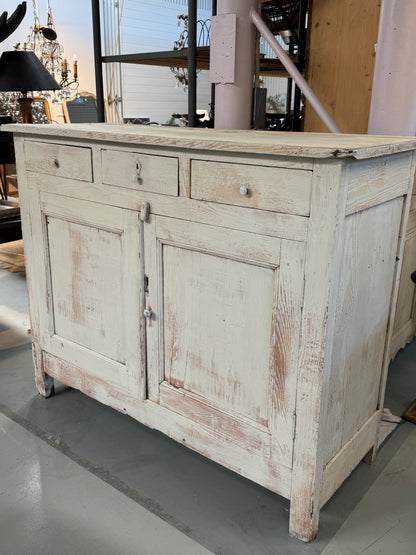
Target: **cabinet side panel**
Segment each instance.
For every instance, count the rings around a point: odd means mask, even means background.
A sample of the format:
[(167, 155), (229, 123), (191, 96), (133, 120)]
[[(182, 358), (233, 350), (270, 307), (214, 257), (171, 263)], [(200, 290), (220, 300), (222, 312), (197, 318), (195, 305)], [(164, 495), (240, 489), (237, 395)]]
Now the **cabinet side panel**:
[(406, 194), (409, 188), (409, 178), (411, 170), (412, 156), (412, 152), (406, 152), (392, 156), (360, 161), (352, 163), (350, 167), (350, 176), (346, 209), (347, 214), (358, 212)]
[(398, 241), (403, 205), (403, 196), (370, 209), (348, 216), (345, 221), (345, 231), (337, 299), (332, 367), (329, 389), (330, 395), (322, 421), (325, 450), (325, 464), (342, 448), (377, 409), (383, 360), (393, 283)]
[(406, 239), (404, 250), (402, 269), (398, 297), (394, 327), (395, 331), (401, 328), (410, 321), (414, 320), (414, 304), (415, 286), (410, 277), (412, 272), (416, 270), (416, 228)]
[[(411, 341), (416, 333), (416, 287), (410, 277), (412, 272), (416, 270), (416, 196), (414, 193), (411, 198), (411, 203), (404, 249), (397, 304), (393, 335), (390, 349), (391, 358), (394, 358), (399, 349), (405, 347), (406, 343)], [(413, 193), (416, 189), (416, 180), (413, 187)]]

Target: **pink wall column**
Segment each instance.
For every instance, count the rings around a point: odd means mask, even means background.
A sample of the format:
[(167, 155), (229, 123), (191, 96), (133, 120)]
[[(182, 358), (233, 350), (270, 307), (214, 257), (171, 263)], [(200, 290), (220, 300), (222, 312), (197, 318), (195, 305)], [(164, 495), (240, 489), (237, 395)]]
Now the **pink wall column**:
[(252, 113), (252, 97), (255, 51), (255, 29), (250, 18), (250, 11), (257, 8), (257, 0), (218, 0), (217, 7), (217, 16), (212, 18), (211, 31), (211, 51), (210, 66), (211, 82), (216, 83), (215, 98), (215, 128), (226, 129), (250, 129)]
[(368, 130), (368, 134), (380, 134), (414, 136), (416, 132), (416, 64), (414, 60), (416, 49), (416, 0), (382, 0), (378, 38)]

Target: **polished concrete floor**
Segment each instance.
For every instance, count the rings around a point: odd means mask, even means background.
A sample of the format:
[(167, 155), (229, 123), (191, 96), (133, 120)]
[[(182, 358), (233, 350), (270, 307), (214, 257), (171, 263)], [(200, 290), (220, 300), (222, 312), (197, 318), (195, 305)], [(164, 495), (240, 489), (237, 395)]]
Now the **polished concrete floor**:
[[(104, 555), (151, 554), (292, 555), (303, 554), (346, 555), (355, 554), (414, 555), (416, 551), (416, 425), (402, 423), (385, 443), (372, 467), (361, 463), (322, 510), (319, 537), (308, 545), (288, 536), (288, 501), (221, 467), (133, 420), (63, 385), (58, 385), (56, 396), (44, 401), (34, 389), (25, 278), (0, 269), (0, 555)], [(385, 404), (396, 414), (401, 414), (416, 396), (416, 340), (391, 363)]]

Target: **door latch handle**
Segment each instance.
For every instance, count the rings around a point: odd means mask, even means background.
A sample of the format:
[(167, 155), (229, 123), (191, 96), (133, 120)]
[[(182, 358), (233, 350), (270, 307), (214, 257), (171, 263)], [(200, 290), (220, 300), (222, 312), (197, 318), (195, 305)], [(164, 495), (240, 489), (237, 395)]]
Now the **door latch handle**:
[(150, 212), (150, 205), (148, 202), (144, 202), (141, 206), (140, 215), (140, 220), (144, 222), (148, 220)]

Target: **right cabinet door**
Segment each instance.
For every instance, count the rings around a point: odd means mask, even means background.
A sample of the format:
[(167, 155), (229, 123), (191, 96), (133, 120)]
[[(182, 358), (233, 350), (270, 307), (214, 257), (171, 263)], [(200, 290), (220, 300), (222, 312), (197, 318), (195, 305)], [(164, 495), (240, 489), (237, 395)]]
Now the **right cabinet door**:
[(151, 219), (145, 233), (145, 267), (148, 278), (147, 303), (147, 360), (148, 398), (184, 416), (191, 424), (196, 422), (251, 450), (278, 457), (281, 464), (291, 467), (294, 404), (299, 336), (299, 326), (303, 285), (303, 244), (255, 234), (157, 216)]

